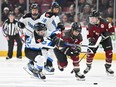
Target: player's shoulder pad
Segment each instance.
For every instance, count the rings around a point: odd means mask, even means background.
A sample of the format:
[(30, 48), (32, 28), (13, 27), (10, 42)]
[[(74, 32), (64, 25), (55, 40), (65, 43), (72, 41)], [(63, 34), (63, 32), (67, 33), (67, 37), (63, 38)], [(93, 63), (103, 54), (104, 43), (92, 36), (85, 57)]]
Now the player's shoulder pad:
[(50, 18), (54, 15), (52, 12), (46, 12), (45, 15), (45, 17)]
[(23, 17), (24, 18), (32, 17), (32, 14), (30, 13), (25, 14)]

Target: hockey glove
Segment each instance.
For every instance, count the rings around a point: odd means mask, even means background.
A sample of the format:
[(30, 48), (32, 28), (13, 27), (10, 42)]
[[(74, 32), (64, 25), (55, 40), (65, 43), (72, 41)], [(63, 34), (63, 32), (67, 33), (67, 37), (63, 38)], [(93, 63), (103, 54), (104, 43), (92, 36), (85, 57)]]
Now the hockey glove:
[(63, 51), (65, 55), (72, 56), (78, 56), (80, 54), (81, 50), (79, 49), (73, 49), (68, 47), (63, 50)]
[(25, 29), (25, 24), (21, 22), (18, 22), (18, 27), (23, 29), (24, 27)]
[(59, 47), (64, 47), (65, 46), (65, 42), (58, 37), (56, 36), (58, 35), (54, 34), (50, 36), (51, 39), (54, 44)]
[(103, 40), (107, 39), (108, 38), (113, 34), (109, 32), (105, 32), (101, 34)]
[(95, 45), (95, 39), (92, 37), (88, 39), (89, 41), (89, 45)]
[(60, 24), (59, 22), (57, 28), (60, 28), (62, 32), (65, 28), (64, 25), (64, 24), (60, 22)]
[(54, 41), (56, 44), (56, 46), (60, 47), (64, 47), (65, 46), (65, 42), (62, 40), (58, 38)]
[(52, 41), (56, 38), (57, 38), (57, 35), (55, 33), (49, 36)]

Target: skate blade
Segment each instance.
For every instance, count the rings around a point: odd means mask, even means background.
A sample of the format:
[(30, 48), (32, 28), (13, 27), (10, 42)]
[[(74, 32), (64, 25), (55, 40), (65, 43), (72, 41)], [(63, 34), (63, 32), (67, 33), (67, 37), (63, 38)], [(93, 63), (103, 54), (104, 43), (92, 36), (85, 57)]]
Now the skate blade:
[(87, 70), (89, 71), (84, 72), (86, 71), (82, 72), (85, 74), (89, 74), (87, 73), (91, 70)]
[(54, 72), (50, 72), (46, 70), (43, 71), (45, 75), (54, 75)]
[(43, 81), (44, 82), (46, 82), (46, 79), (41, 79), (40, 77), (36, 77), (33, 75), (34, 76), (30, 78), (32, 78)]
[(33, 76), (33, 74), (28, 68), (24, 67), (23, 68), (29, 75)]
[(88, 73), (87, 71), (87, 73), (83, 73), (84, 75)]
[(107, 72), (106, 71), (107, 75), (108, 76), (113, 77), (114, 75), (115, 74), (111, 74)]
[(54, 72), (44, 72), (46, 76), (47, 75), (54, 75)]
[(76, 77), (78, 81), (85, 81), (85, 78), (82, 78)]

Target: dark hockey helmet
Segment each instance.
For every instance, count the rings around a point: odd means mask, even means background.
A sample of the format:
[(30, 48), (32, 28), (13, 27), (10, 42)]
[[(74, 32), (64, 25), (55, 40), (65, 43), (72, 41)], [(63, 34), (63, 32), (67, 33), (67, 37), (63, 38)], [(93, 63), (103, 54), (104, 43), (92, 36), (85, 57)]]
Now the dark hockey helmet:
[(39, 7), (38, 3), (32, 3), (30, 8), (33, 9), (39, 9)]
[[(54, 13), (54, 15), (58, 15), (60, 13), (61, 9), (61, 8), (57, 2), (53, 2), (51, 8), (52, 13)], [(56, 12), (54, 12), (54, 8), (58, 8), (59, 10)]]
[(45, 24), (40, 23), (36, 23), (34, 26), (34, 29), (37, 31), (41, 31), (42, 30), (46, 31), (47, 29), (45, 25)]
[(74, 31), (75, 30), (76, 31), (81, 32), (82, 28), (80, 23), (76, 22), (75, 21), (72, 25), (71, 30)]
[(99, 12), (95, 10), (94, 10), (90, 13), (90, 17), (99, 17)]
[(60, 8), (59, 4), (57, 2), (53, 2), (51, 8), (51, 9), (56, 8)]

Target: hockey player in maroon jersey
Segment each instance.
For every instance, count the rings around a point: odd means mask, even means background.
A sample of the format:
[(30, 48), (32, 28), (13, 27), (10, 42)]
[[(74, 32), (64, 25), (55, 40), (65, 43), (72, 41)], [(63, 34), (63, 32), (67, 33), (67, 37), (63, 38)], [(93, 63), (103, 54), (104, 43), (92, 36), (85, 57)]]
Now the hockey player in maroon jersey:
[[(112, 57), (113, 55), (112, 48), (113, 50), (112, 45), (111, 38), (110, 36), (114, 34), (115, 30), (114, 32), (114, 28), (111, 23), (109, 23), (106, 21), (100, 18), (99, 17), (99, 12), (98, 12), (94, 10), (90, 13), (89, 19), (88, 32), (88, 33), (87, 37), (89, 41), (89, 45), (95, 45), (95, 42), (96, 44), (98, 38), (101, 36), (102, 36), (102, 39), (100, 43), (102, 46), (105, 52), (105, 57), (106, 55), (105, 62), (106, 60), (105, 66), (106, 72), (109, 74), (114, 74), (114, 71), (110, 69), (112, 62)], [(91, 68), (92, 63), (94, 56), (95, 55), (98, 48), (98, 47), (96, 48), (89, 48), (95, 53), (93, 54), (88, 54), (86, 60), (86, 64), (87, 66), (85, 70), (84, 69), (84, 74), (88, 73), (88, 72)]]
[[(68, 63), (67, 59), (67, 55), (70, 57), (73, 62), (73, 68), (74, 66), (73, 71), (75, 74), (75, 78), (76, 76), (78, 80), (84, 80), (85, 76), (81, 74), (80, 74), (79, 59), (79, 55), (81, 51), (81, 48), (77, 46), (73, 47), (75, 46), (70, 46), (66, 45), (66, 43), (75, 44), (80, 44), (82, 40), (81, 29), (81, 25), (79, 23), (75, 22), (74, 22), (70, 30), (63, 31), (61, 34), (57, 35), (58, 37), (54, 37), (53, 40), (56, 44), (56, 49), (55, 47), (54, 52), (56, 56), (59, 70), (62, 71), (63, 71), (65, 67), (66, 67)], [(61, 38), (58, 38), (59, 36)]]

